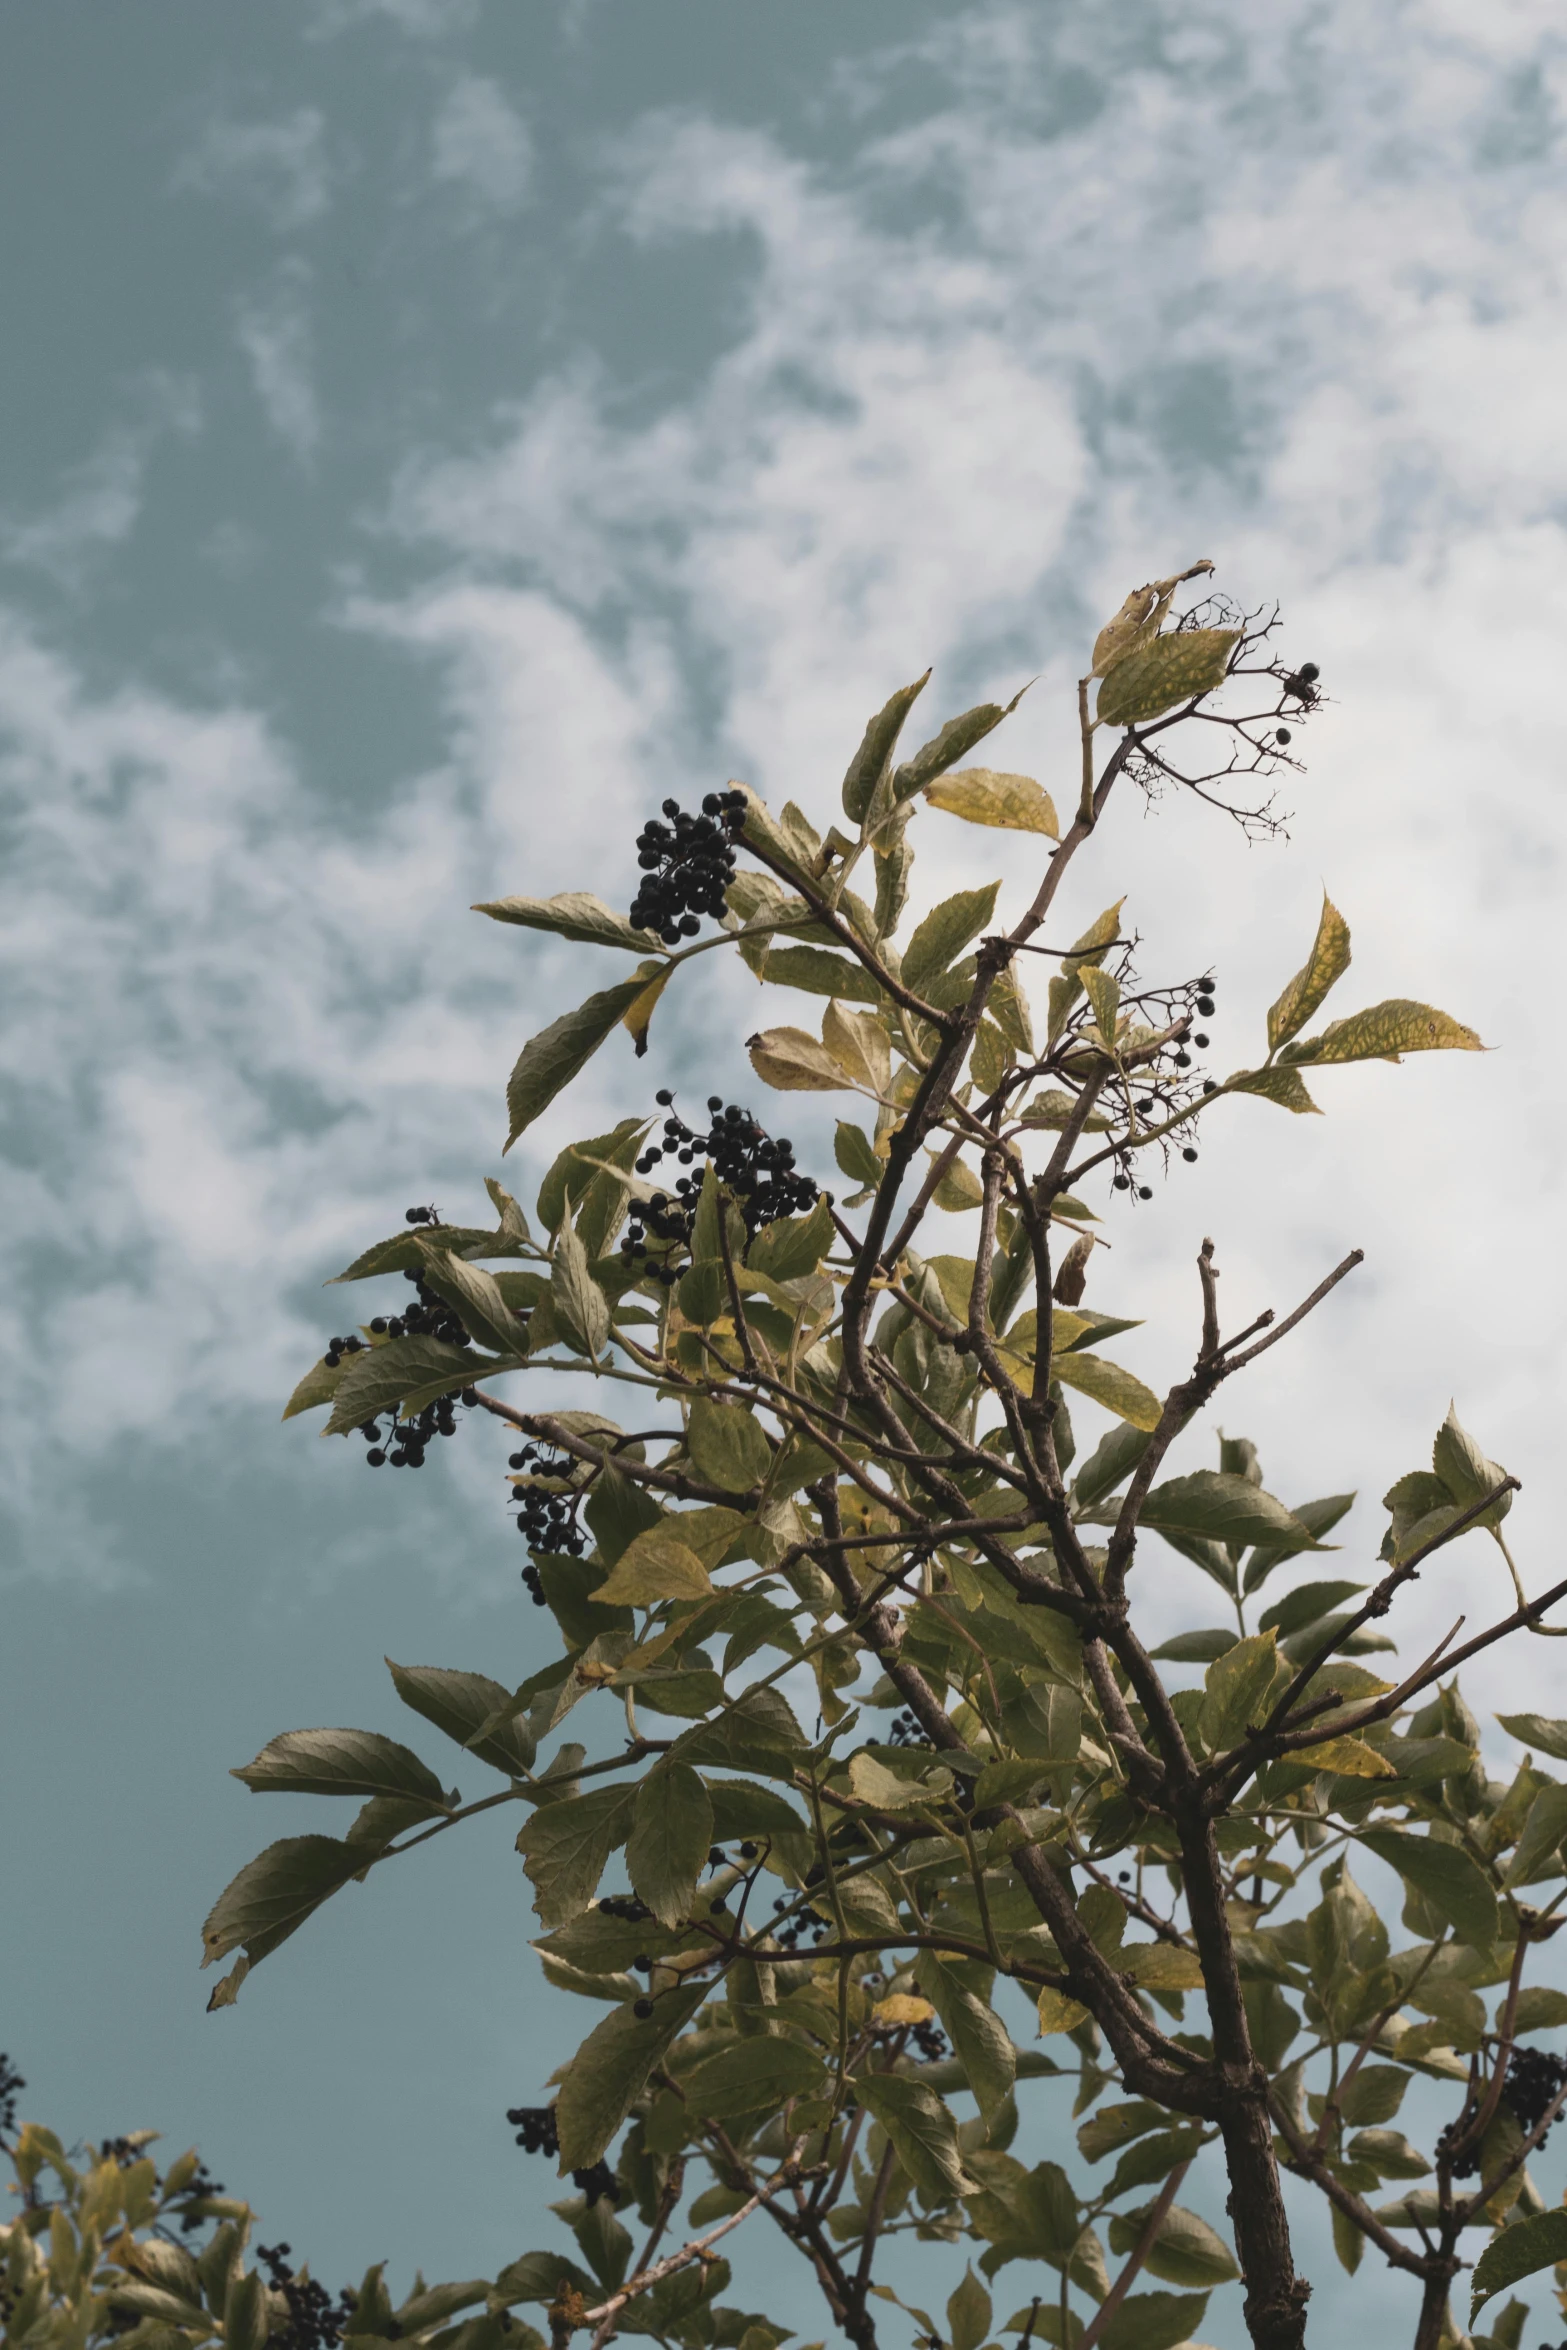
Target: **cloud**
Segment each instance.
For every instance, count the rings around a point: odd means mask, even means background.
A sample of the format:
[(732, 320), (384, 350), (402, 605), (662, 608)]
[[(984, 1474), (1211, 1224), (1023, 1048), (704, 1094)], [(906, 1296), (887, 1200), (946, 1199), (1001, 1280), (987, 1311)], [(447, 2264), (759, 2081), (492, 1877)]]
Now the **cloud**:
[(86, 459), (63, 478), (52, 503), (27, 519), (0, 517), (0, 552), (9, 563), (44, 573), (63, 589), (78, 590), (108, 552), (130, 538), (143, 510), (146, 473), (159, 441), (170, 432), (188, 436), (201, 429), (201, 404), (194, 386), (160, 374), (145, 379), (139, 388), (139, 417), (113, 425)]
[(257, 210), (279, 234), (294, 233), (328, 210), (334, 177), (328, 158), (325, 119), (318, 108), (303, 105), (285, 118), (241, 123), (221, 114), (207, 123), (175, 171), (173, 183), (176, 189), (227, 195)]
[(486, 211), (513, 214), (527, 201), (533, 166), (533, 143), (527, 126), (492, 79), (469, 75), (461, 77), (448, 92), (434, 120), (431, 147), (431, 172), (437, 183), (461, 188)]
[(307, 300), (311, 279), (306, 265), (295, 261), (284, 266), (267, 287), (239, 305), (235, 333), (250, 370), (253, 386), (271, 430), (301, 464), (309, 465), (319, 449), (323, 426), (313, 371), (313, 339)]
[(409, 37), (426, 39), (446, 37), (467, 31), (478, 22), (482, 0), (313, 0), (310, 29), (316, 38), (330, 38), (364, 24), (387, 22)]

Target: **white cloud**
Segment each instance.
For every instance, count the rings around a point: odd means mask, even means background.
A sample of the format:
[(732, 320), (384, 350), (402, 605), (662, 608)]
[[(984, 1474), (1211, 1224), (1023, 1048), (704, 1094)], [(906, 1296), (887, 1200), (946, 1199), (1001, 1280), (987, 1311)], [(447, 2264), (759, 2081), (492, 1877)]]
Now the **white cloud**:
[(528, 127), (493, 80), (467, 74), (456, 81), (441, 104), (432, 128), (431, 169), (437, 183), (459, 187), (485, 210), (503, 214), (515, 213), (527, 200), (533, 167), (533, 143)]
[(243, 123), (222, 114), (206, 123), (174, 174), (174, 187), (202, 193), (229, 195), (257, 209), (279, 233), (297, 232), (328, 210), (333, 184), (324, 117), (316, 107), (302, 106), (284, 118)]
[(159, 441), (169, 432), (192, 435), (201, 425), (201, 403), (193, 385), (157, 374), (141, 384), (136, 419), (112, 426), (85, 460), (66, 475), (49, 505), (27, 518), (0, 518), (0, 551), (8, 562), (43, 572), (64, 588), (79, 588), (104, 556), (131, 536), (143, 510), (146, 472)]
[(405, 35), (416, 38), (440, 38), (468, 31), (478, 20), (481, 0), (313, 0), (310, 28), (316, 38), (332, 37), (366, 23), (388, 22)]
[(247, 361), (256, 394), (271, 430), (300, 463), (308, 465), (319, 449), (323, 426), (313, 369), (313, 339), (308, 303), (310, 272), (296, 260), (279, 271), (268, 287), (238, 305), (235, 335)]

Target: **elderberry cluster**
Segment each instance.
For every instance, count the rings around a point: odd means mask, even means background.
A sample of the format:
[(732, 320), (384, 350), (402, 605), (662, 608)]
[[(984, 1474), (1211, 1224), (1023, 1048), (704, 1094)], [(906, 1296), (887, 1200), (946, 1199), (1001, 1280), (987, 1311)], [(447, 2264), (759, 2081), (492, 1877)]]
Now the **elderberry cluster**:
[(185, 2207), (181, 2219), (182, 2233), (191, 2233), (203, 2225), (208, 2215), (201, 2207), (207, 2199), (226, 2195), (225, 2185), (211, 2176), (204, 2160), (198, 2160), (197, 2168), (185, 2191)]
[(887, 1743), (894, 1746), (930, 1749), (931, 1743), (911, 1711), (902, 1711), (895, 1716), (888, 1733)]
[[(528, 2154), (542, 2154), (551, 2159), (558, 2158), (559, 2151), (556, 2108), (552, 2105), (544, 2107), (520, 2107), (506, 2111), (506, 2118), (516, 2131), (516, 2143)], [(590, 2166), (574, 2170), (571, 2175), (573, 2183), (586, 2197), (589, 2209), (604, 2198), (617, 2205), (621, 2199), (621, 2187), (614, 2171), (602, 2159)]]
[[(1209, 1035), (1188, 1031), (1184, 1038), (1165, 1048), (1160, 1060), (1138, 1076), (1142, 1090), (1132, 1098), (1137, 1117), (1147, 1122), (1162, 1122), (1191, 1102), (1195, 1081), (1184, 1074), (1193, 1066), (1193, 1046), (1199, 1051), (1209, 1048)], [(1215, 978), (1210, 974), (1176, 989), (1137, 999), (1157, 1011), (1163, 1026), (1184, 1015), (1210, 1020), (1215, 1014)], [(1135, 1181), (1133, 1153), (1125, 1151), (1118, 1155), (1112, 1187), (1147, 1201), (1153, 1198), (1152, 1187)], [(1190, 1140), (1180, 1147), (1180, 1157), (1187, 1163), (1196, 1163), (1199, 1153)], [(1200, 1087), (1204, 1095), (1218, 1090), (1214, 1081), (1204, 1079)], [(1164, 1145), (1166, 1160), (1170, 1146)]]
[(1526, 2136), (1537, 2126), (1567, 2081), (1567, 2059), (1538, 2048), (1515, 2048), (1511, 2053), (1503, 2094)]
[(949, 2044), (941, 2029), (931, 2019), (914, 2025), (911, 2036), (914, 2044), (923, 2060), (932, 2063), (940, 2061), (950, 2053)]
[(725, 913), (725, 892), (735, 870), (733, 842), (743, 830), (747, 801), (741, 790), (705, 794), (699, 817), (684, 813), (673, 798), (663, 801), (662, 812), (668, 824), (652, 818), (637, 837), (638, 863), (644, 876), (629, 914), (633, 925), (655, 932), (667, 946), (697, 934), (703, 914), (719, 919)]
[[(673, 1111), (674, 1094), (661, 1088), (655, 1100), (666, 1112), (661, 1138), (648, 1143), (636, 1163), (637, 1174), (648, 1175), (667, 1157), (686, 1169), (707, 1160), (738, 1205), (749, 1237), (778, 1218), (808, 1211), (821, 1195), (815, 1181), (797, 1170), (792, 1141), (769, 1136), (750, 1110), (714, 1095), (708, 1098), (709, 1128), (704, 1135), (692, 1129)], [(634, 1200), (628, 1205), (628, 1228), (620, 1249), (627, 1266), (642, 1264), (660, 1246), (667, 1260), (644, 1268), (667, 1285), (677, 1277), (667, 1257), (690, 1240), (703, 1177), (693, 1174), (676, 1177), (670, 1194), (659, 1192), (648, 1201)]]
[(600, 1913), (625, 1923), (644, 1923), (653, 1915), (649, 1908), (634, 1895), (600, 1897), (597, 1906)]
[(26, 2086), (25, 2079), (14, 2067), (8, 2055), (0, 2051), (0, 2133), (10, 2134), (14, 2129), (16, 2120), (16, 2097)]
[[(291, 2245), (285, 2242), (272, 2247), (257, 2245), (257, 2261), (265, 2268), (271, 2288), (284, 2299), (289, 2315), (287, 2327), (274, 2327), (267, 2340), (279, 2350), (336, 2350), (357, 2309), (357, 2296), (346, 2287), (340, 2290), (335, 2300), (316, 2279), (299, 2275), (290, 2264)], [(387, 2338), (396, 2339), (400, 2331), (393, 2322), (384, 2329)]]
[[(552, 1489), (541, 1480), (555, 1480), (557, 1488), (570, 1478), (576, 1465), (570, 1456), (540, 1444), (530, 1444), (508, 1457), (510, 1471), (530, 1473), (530, 1483), (513, 1487), (513, 1500), (520, 1506), (516, 1523), (532, 1550), (550, 1555), (581, 1556), (587, 1544), (576, 1517), (584, 1494), (580, 1488)], [(531, 1561), (522, 1571), (522, 1579), (536, 1605), (546, 1604), (537, 1568)]]
[(426, 1405), (411, 1420), (399, 1421), (395, 1419), (385, 1438), (377, 1421), (363, 1423), (360, 1431), (369, 1446), (365, 1457), (369, 1465), (377, 1468), (389, 1461), (394, 1466), (423, 1466), (429, 1442), (436, 1436), (449, 1437), (456, 1433), (455, 1398), (448, 1395)]
[[(813, 1946), (820, 1943), (831, 1929), (831, 1921), (812, 1906), (808, 1906), (787, 1924), (778, 1928), (775, 1938), (780, 1948), (791, 1951), (795, 1949), (803, 1935), (808, 1934)], [(779, 1898), (773, 1905), (775, 1914), (788, 1906), (786, 1898)]]

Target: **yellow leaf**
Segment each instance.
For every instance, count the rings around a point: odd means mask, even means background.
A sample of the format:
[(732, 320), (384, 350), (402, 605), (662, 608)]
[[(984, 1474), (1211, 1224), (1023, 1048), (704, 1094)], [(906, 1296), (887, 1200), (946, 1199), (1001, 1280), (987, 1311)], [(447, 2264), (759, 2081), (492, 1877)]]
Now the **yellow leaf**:
[(1211, 628), (1179, 631), (1161, 635), (1116, 661), (1099, 689), (1096, 712), (1099, 722), (1121, 727), (1148, 720), (1179, 703), (1209, 692), (1225, 678), (1231, 653), (1243, 632)]
[(1059, 822), (1049, 794), (1031, 777), (983, 768), (970, 768), (950, 773), (926, 787), (925, 796), (929, 804), (973, 824), (1042, 834), (1052, 839), (1059, 839)]
[(640, 1057), (646, 1053), (648, 1032), (654, 1012), (675, 966), (667, 963), (659, 965), (648, 964), (640, 967), (638, 975), (647, 978), (648, 984), (634, 999), (622, 1016), (622, 1022), (634, 1040), (636, 1056)]
[(903, 1779), (867, 1752), (859, 1752), (852, 1757), (849, 1766), (850, 1785), (859, 1800), (877, 1809), (899, 1809), (925, 1800), (924, 1790), (915, 1782)]
[(1291, 1759), (1318, 1770), (1365, 1778), (1390, 1778), (1399, 1776), (1397, 1770), (1384, 1756), (1362, 1739), (1350, 1735), (1327, 1740), (1316, 1746), (1298, 1751)]
[(933, 2020), (935, 2011), (926, 1999), (907, 1994), (892, 1994), (877, 2001), (871, 2012), (871, 2021), (879, 2025), (901, 2028), (924, 2024)]
[(1378, 1058), (1397, 1060), (1405, 1052), (1440, 1049), (1485, 1050), (1478, 1034), (1438, 1009), (1407, 999), (1391, 999), (1328, 1026), (1319, 1036), (1285, 1048), (1285, 1061), (1316, 1066)]
[(1119, 1962), (1138, 1984), (1154, 1989), (1175, 1992), (1201, 1989), (1204, 1980), (1199, 1957), (1192, 1951), (1164, 1941), (1121, 1947)]
[(823, 1015), (822, 1043), (854, 1085), (879, 1096), (886, 1091), (891, 1075), (891, 1052), (888, 1036), (880, 1021), (867, 1011), (853, 1010), (834, 998)]
[(851, 1090), (853, 1082), (842, 1065), (820, 1041), (796, 1027), (780, 1027), (759, 1033), (748, 1040), (748, 1051), (754, 1070), (763, 1081), (778, 1090)]
[(1227, 1080), (1223, 1091), (1253, 1094), (1272, 1101), (1296, 1114), (1320, 1114), (1296, 1068), (1276, 1066), (1256, 1071), (1238, 1073)]
[(1089, 2012), (1087, 2008), (1070, 1997), (1046, 1986), (1038, 1994), (1038, 2010), (1041, 2035), (1046, 2036), (1070, 2031), (1085, 2020)]
[(664, 1523), (640, 1532), (621, 1555), (606, 1581), (591, 1594), (598, 1605), (644, 1607), (665, 1599), (691, 1599), (709, 1596), (713, 1587), (699, 1556)]
[(1268, 1013), (1268, 1041), (1270, 1053), (1293, 1037), (1314, 1014), (1351, 961), (1350, 932), (1342, 916), (1325, 895), (1317, 933), (1308, 961), (1288, 984)]
[(1140, 1430), (1151, 1433), (1157, 1426), (1163, 1409), (1159, 1398), (1131, 1373), (1095, 1354), (1074, 1351), (1056, 1356), (1051, 1367), (1062, 1384), (1075, 1388)]

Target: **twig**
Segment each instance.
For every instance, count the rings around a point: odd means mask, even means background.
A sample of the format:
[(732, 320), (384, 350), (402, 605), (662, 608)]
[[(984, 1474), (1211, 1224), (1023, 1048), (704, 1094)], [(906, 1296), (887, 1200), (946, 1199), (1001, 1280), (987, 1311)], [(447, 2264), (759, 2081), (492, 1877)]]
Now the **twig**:
[[(690, 2241), (652, 2267), (640, 2271), (605, 2302), (585, 2312), (581, 2322), (609, 2329), (626, 2303), (693, 2262), (706, 2259), (711, 2247), (759, 2208), (765, 2206), (778, 2188), (815, 2176), (822, 2165), (803, 2170), (796, 2168), (791, 2154), (774, 2174), (737, 2210), (704, 2236)], [(595, 2336), (594, 2350), (607, 2338), (607, 2330)]]
[(1078, 2338), (1076, 2350), (1091, 2350), (1100, 2341), (1155, 2246), (1161, 2227), (1190, 2166), (1189, 2159), (1180, 2163), (1171, 2171), (1149, 2211), (1135, 2245), (1119, 2275), (1093, 2317)]

